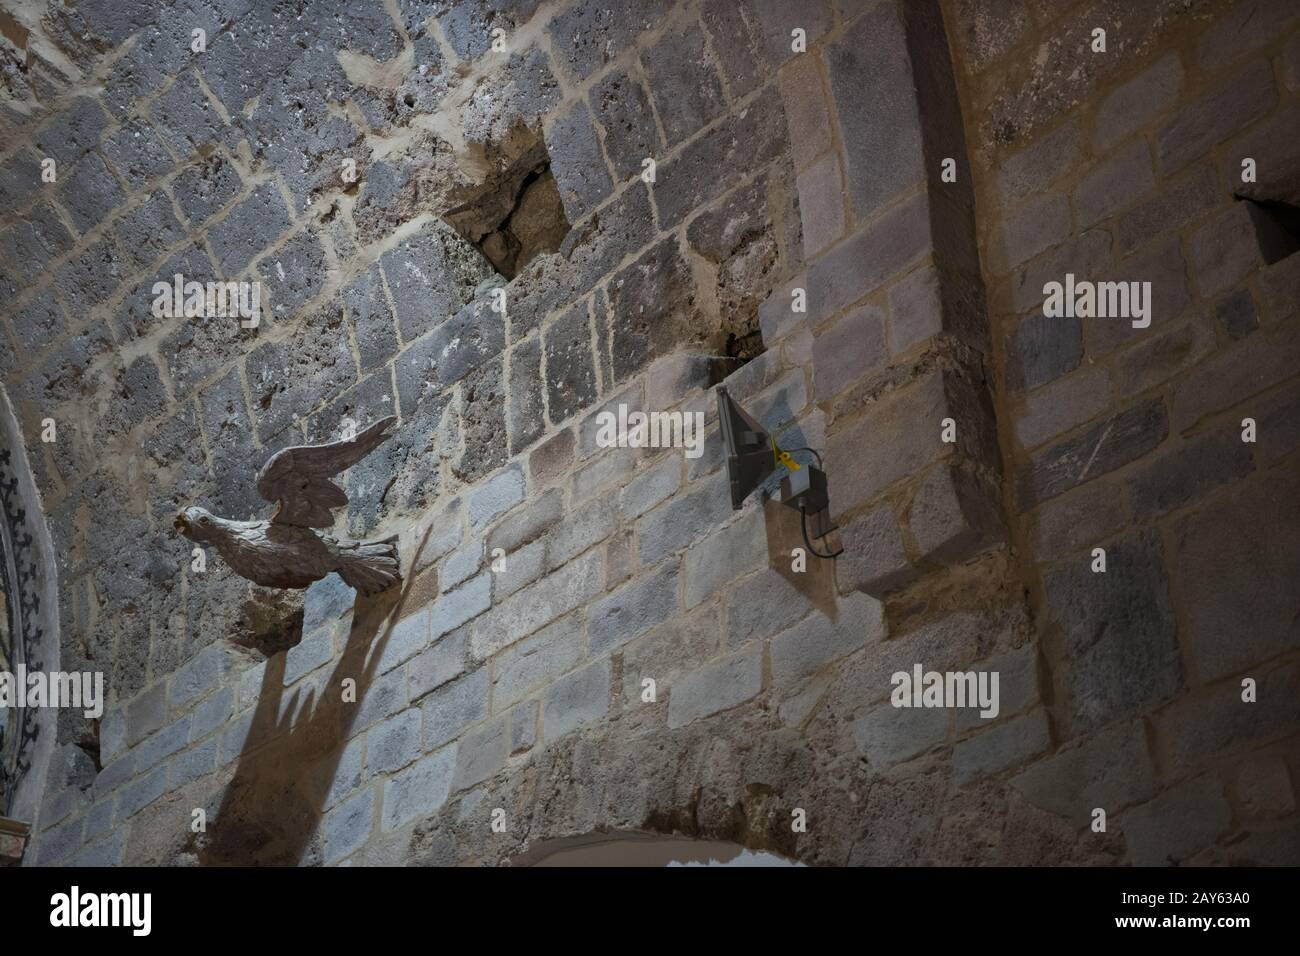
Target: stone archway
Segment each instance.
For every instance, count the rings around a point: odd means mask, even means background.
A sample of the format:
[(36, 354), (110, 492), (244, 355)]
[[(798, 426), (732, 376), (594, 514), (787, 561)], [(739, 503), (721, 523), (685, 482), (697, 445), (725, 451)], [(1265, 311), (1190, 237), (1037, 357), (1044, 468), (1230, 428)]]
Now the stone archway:
[(661, 867), (684, 866), (782, 867), (805, 865), (767, 851), (752, 851), (740, 844), (721, 840), (705, 840), (636, 831), (612, 831), (552, 841), (537, 846), (511, 863), (515, 866), (552, 867)]
[[(60, 667), (57, 574), (53, 551), (38, 493), (31, 474), (21, 432), (5, 389), (0, 385), (0, 575), (6, 607), (4, 668), (16, 674), (20, 669), (54, 671)], [(2, 815), (35, 824), (48, 766), (56, 744), (57, 716), (51, 708), (10, 708), (0, 752), (0, 795), (3, 799)]]

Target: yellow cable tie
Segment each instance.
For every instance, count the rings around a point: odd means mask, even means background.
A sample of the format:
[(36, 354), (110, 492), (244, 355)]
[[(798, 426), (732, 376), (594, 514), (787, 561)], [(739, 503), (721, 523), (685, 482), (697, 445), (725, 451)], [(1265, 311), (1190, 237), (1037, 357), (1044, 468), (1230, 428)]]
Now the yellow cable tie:
[(796, 471), (801, 468), (792, 457), (778, 446), (774, 438), (771, 439), (775, 463), (782, 465), (792, 471)]

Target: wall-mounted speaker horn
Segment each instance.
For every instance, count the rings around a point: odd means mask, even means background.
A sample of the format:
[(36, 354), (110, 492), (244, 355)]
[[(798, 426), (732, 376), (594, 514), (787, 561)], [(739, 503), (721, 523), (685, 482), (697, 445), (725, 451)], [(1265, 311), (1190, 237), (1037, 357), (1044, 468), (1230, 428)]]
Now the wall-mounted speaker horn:
[(781, 483), (781, 501), (800, 513), (801, 532), (809, 553), (822, 558), (836, 558), (842, 550), (827, 553), (816, 550), (809, 539), (809, 524), (811, 520), (813, 537), (821, 538), (836, 529), (829, 516), (829, 499), (826, 475), (820, 466), (821, 456), (812, 449), (795, 449), (809, 452), (818, 459), (818, 466), (800, 465), (776, 443), (775, 438), (731, 398), (724, 387), (718, 386), (717, 392), (720, 429), (726, 455), (732, 505), (734, 510), (740, 510), (746, 497), (780, 466), (788, 470)]
[(741, 509), (744, 499), (772, 473), (778, 464), (783, 464), (788, 457), (776, 444), (774, 438), (730, 397), (725, 388), (720, 386), (717, 391), (719, 422), (726, 455), (733, 510)]

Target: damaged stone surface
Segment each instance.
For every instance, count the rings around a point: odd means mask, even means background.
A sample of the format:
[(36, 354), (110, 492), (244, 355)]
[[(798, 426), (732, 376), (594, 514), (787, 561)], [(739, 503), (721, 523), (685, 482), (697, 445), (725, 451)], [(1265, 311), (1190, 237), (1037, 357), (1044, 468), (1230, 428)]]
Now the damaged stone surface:
[[(0, 321), (0, 374), (21, 418), (59, 562), (62, 664), (110, 674), (104, 719), (64, 718), (33, 851), (39, 863), (509, 864), (553, 840), (620, 828), (721, 839), (819, 864), (1087, 864), (1276, 858), (1268, 843), (1294, 824), (1297, 663), (1282, 601), (1294, 555), (1267, 502), (1293, 499), (1295, 260), (1259, 237), (1246, 203), (1218, 193), (1249, 148), (1274, 192), (1285, 187), (1295, 19), (1254, 3), (1056, 4), (723, 2), (362, 2), (316, 17), (296, 4), (53, 4), (29, 23), (22, 67), (6, 52), (0, 108), (0, 281), (13, 306)], [(393, 439), (342, 479), (352, 502), (333, 530), (355, 536), (398, 534), (407, 586), (368, 600), (330, 578), (301, 594), (256, 591), (212, 563), (201, 573), (169, 527), (176, 508), (196, 502), (242, 517), (267, 513), (247, 474), (281, 446), (330, 438), (389, 414), (399, 418)], [(825, 452), (840, 560), (789, 570), (802, 539), (796, 512), (756, 498), (731, 511), (711, 386), (720, 382), (786, 446)], [(1038, 289), (1066, 270), (1159, 280), (1151, 329), (1042, 316)], [(150, 286), (176, 274), (263, 283), (259, 326), (154, 316)], [(891, 706), (891, 675), (924, 668), (1001, 672), (1001, 714)], [(618, 406), (704, 415), (703, 454), (599, 446), (595, 413)], [(1244, 522), (1268, 548), (1233, 554), (1232, 599), (1211, 543)], [(1258, 445), (1187, 478), (1250, 414), (1262, 428)], [(1083, 51), (1092, 25), (1107, 27), (1112, 52), (1104, 62)], [(1226, 650), (1213, 637), (1239, 619), (1253, 632)], [(1096, 804), (1119, 822), (1105, 835), (1087, 828)], [(1259, 679), (1258, 704), (1237, 703), (1244, 672)], [(36, 178), (45, 153), (61, 165), (52, 188)], [(190, 25), (208, 30), (207, 54), (188, 51)], [(1101, 392), (1054, 415), (1071, 388)], [(1091, 548), (1107, 549), (1107, 573), (1090, 571)], [(509, 820), (504, 836), (484, 824), (498, 806)], [(189, 833), (195, 806), (218, 825)], [(792, 27), (806, 29), (808, 51), (790, 50)], [(38, 440), (48, 416), (60, 440)]]

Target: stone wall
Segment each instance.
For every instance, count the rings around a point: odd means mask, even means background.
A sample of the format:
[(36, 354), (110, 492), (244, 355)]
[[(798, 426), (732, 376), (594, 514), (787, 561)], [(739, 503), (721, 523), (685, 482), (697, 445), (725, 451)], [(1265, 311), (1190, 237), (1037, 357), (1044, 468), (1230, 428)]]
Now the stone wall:
[[(1287, 3), (986, 4), (955, 1), (946, 6), (957, 58), (979, 210), (977, 221), (994, 338), (1001, 442), (1008, 475), (1005, 500), (1051, 686), (1049, 711), (1063, 751), (1046, 764), (1095, 765), (1125, 752), (1123, 788), (1097, 788), (1098, 799), (1127, 807), (1121, 819), (1132, 862), (1295, 862), (1300, 851), (1294, 780), (1300, 779), (1296, 581), (1300, 563), (1297, 487), (1300, 407), (1300, 246), (1255, 199), (1295, 205), (1300, 152), (1300, 8)], [(1084, 278), (1151, 281), (1154, 308), (1147, 329), (1121, 319), (1044, 317), (1043, 285), (1068, 273)], [(1242, 703), (1244, 679), (1257, 682), (1258, 703)], [(1092, 573), (1093, 548), (1105, 549), (1106, 573)], [(1254, 159), (1258, 182), (1242, 182), (1244, 159)], [(1106, 53), (1091, 51), (1096, 28), (1106, 30)], [(1255, 423), (1255, 442), (1243, 441), (1245, 419)]]
[[(656, 2), (621, 8), (591, 2), (251, 3), (53, 5), (41, 21), (18, 18), (26, 61), (6, 74), (0, 270), (9, 296), (1, 374), (19, 412), (59, 561), (61, 667), (107, 671), (111, 705), (100, 722), (63, 715), (30, 863), (504, 863), (553, 839), (624, 828), (724, 839), (818, 863), (1295, 861), (1296, 638), (1286, 583), (1295, 567), (1293, 383), (1295, 258), (1265, 265), (1220, 163), (1233, 136), (1255, 136), (1263, 172), (1294, 91), (1294, 39), (1215, 4), (1108, 23), (1114, 68), (1071, 70), (1093, 17), (1069, 4)], [(331, 576), (300, 596), (248, 587), (213, 555), (200, 573), (170, 520), (190, 502), (236, 518), (264, 512), (250, 479), (273, 450), (397, 414), (397, 435), (349, 473), (340, 531), (363, 538), (399, 533), (406, 579), (398, 592), (361, 599)], [(786, 445), (824, 449), (844, 557), (794, 571), (795, 512), (757, 498), (731, 511), (711, 388), (719, 381)], [(1156, 282), (1157, 313), (1143, 334), (1034, 318), (1044, 274), (1106, 275), (1114, 267)], [(261, 324), (154, 318), (149, 289), (174, 274), (262, 281), (268, 304)], [(619, 406), (703, 411), (710, 426), (704, 454), (598, 447), (595, 414)], [(914, 667), (1000, 673), (1000, 714), (890, 706), (890, 675)], [(1180, 78), (1166, 95), (1127, 85), (1173, 50)], [(492, 270), (504, 247), (536, 255), (508, 279)], [(1239, 449), (1230, 424), (1253, 412), (1261, 438)], [(1258, 678), (1259, 703), (1240, 703), (1240, 677)], [(1087, 570), (1096, 544), (1109, 552), (1105, 575)], [(1184, 167), (1215, 181), (1188, 193)], [(58, 181), (41, 184), (40, 161), (54, 157)], [(1169, 100), (1136, 123), (1148, 96)], [(1262, 111), (1221, 108), (1234, 94)]]

